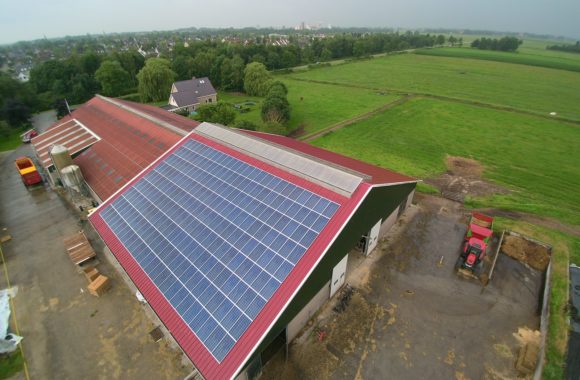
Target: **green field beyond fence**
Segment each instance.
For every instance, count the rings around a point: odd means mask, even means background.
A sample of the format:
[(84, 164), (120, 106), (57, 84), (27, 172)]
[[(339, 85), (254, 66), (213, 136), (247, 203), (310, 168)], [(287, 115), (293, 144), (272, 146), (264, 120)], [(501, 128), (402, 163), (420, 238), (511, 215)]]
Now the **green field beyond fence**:
[(451, 57), (440, 57), (412, 54), (392, 56), (293, 74), (289, 77), (305, 80), (313, 80), (360, 87), (442, 96), (471, 101), (476, 101), (494, 105), (504, 106), (544, 115), (555, 112), (562, 117), (580, 121), (580, 73), (530, 66), (509, 64), (501, 62), (485, 61), (478, 59), (459, 59)]
[(497, 51), (481, 50), (470, 48), (439, 48), (435, 49), (425, 49), (417, 50), (415, 54), (435, 56), (486, 60), (493, 61), (527, 65), (579, 72), (580, 72), (580, 54), (567, 53), (548, 51), (539, 51), (529, 50), (526, 52), (503, 52)]
[(576, 147), (580, 139), (580, 127), (513, 113), (460, 104), (429, 99), (415, 99), (381, 114), (332, 133), (314, 141), (315, 145), (372, 163), (423, 178), (433, 176), (446, 170), (444, 162), (446, 155), (467, 157), (480, 161), (485, 167), (484, 177), (495, 181), (512, 190), (511, 194), (494, 196), (477, 200), (477, 206), (509, 209), (534, 213), (558, 218), (572, 224), (580, 224), (580, 150)]

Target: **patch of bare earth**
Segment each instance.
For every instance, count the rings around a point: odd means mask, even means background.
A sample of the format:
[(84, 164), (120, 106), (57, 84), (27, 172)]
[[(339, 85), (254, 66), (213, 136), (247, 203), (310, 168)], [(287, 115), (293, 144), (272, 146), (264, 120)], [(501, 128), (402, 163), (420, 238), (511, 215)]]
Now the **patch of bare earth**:
[(545, 247), (523, 238), (519, 236), (507, 235), (503, 241), (501, 249), (503, 253), (517, 260), (525, 263), (537, 270), (543, 271), (546, 270), (550, 257), (549, 250)]
[(460, 202), (463, 202), (466, 196), (486, 196), (494, 194), (507, 194), (509, 190), (498, 185), (485, 181), (481, 178), (484, 168), (478, 161), (462, 157), (448, 156), (446, 159), (447, 172), (435, 177), (425, 179), (425, 182), (437, 188), (445, 198)]

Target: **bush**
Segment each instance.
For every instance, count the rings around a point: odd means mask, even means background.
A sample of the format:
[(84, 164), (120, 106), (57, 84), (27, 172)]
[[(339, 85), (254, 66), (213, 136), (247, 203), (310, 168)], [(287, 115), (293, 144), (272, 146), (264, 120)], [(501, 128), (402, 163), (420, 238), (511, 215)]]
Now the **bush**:
[(173, 112), (176, 114), (187, 117), (190, 113), (187, 108), (183, 109), (181, 109)]
[(197, 120), (221, 124), (224, 125), (231, 125), (235, 120), (236, 116), (236, 112), (233, 106), (229, 103), (221, 102), (213, 104), (206, 104), (202, 105), (197, 108)]
[(236, 122), (234, 125), (235, 128), (240, 129), (249, 130), (254, 131), (259, 129), (258, 125), (256, 125), (256, 124), (246, 120), (243, 120)]
[(120, 98), (118, 99), (128, 100), (126, 101), (140, 102), (140, 97), (139, 93), (130, 93), (130, 94), (118, 97)]
[(282, 124), (277, 122), (271, 121), (272, 122), (267, 122), (262, 125), (258, 126), (258, 131), (263, 132), (280, 135), (282, 135), (286, 136), (289, 132), (286, 127)]

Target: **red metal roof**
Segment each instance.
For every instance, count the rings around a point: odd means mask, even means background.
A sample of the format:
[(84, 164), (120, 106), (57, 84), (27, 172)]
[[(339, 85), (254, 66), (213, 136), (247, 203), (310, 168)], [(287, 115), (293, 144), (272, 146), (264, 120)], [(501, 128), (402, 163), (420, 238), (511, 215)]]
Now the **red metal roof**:
[(55, 145), (62, 145), (68, 148), (70, 154), (73, 155), (99, 141), (99, 137), (93, 132), (88, 129), (78, 120), (72, 117), (68, 117), (54, 124), (44, 133), (33, 138), (31, 142), (35, 150), (39, 160), (45, 169), (53, 165), (51, 158), (48, 151)]
[[(123, 190), (107, 200), (89, 219), (118, 260), (180, 345), (206, 379), (222, 379), (231, 378), (238, 373), (273, 325), (313, 270), (337, 236), (370, 191), (371, 185), (363, 182), (350, 198), (345, 197), (281, 169), (195, 134), (191, 134), (188, 138), (196, 139), (236, 158), (274, 174), (307, 189), (340, 203), (340, 207), (332, 218), (288, 276), (221, 363), (216, 361), (175, 310), (103, 220), (100, 214), (101, 210), (123, 193)], [(126, 190), (156, 166), (152, 165), (149, 170), (146, 170), (127, 184)], [(158, 159), (161, 160), (175, 151), (184, 142), (181, 142)]]
[[(38, 141), (44, 141), (45, 135), (53, 136), (61, 123), (71, 123), (73, 118), (102, 139), (98, 141), (93, 141), (89, 148), (73, 159), (73, 162), (79, 166), (87, 183), (100, 199), (105, 200), (180, 140), (183, 136), (125, 108), (121, 108), (106, 98), (97, 96), (74, 111), (72, 115), (60, 121), (32, 141), (34, 145)], [(194, 129), (199, 123), (190, 119), (180, 116), (152, 106), (114, 99), (113, 101), (156, 119), (170, 124), (186, 133)]]
[(371, 177), (369, 182), (373, 184), (391, 184), (405, 182), (418, 182), (414, 178), (373, 165), (333, 152), (284, 136), (277, 135), (254, 131), (241, 130), (248, 134), (300, 152), (323, 160), (333, 164), (339, 165)]

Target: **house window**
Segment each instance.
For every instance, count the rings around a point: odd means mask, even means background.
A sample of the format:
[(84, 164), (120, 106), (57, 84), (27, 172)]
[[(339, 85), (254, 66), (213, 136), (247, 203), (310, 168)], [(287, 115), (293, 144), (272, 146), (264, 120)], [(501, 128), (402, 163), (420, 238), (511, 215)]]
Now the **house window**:
[(212, 103), (212, 99), (210, 97), (208, 100), (209, 103)]

